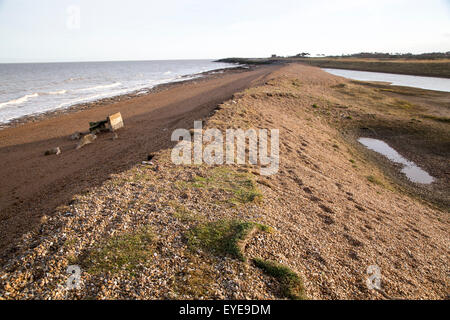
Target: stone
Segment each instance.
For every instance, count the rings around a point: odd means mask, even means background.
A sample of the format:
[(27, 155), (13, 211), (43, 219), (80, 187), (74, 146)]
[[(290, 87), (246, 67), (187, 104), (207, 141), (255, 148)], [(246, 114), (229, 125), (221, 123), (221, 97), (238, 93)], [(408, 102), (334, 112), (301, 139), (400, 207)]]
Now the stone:
[(75, 132), (75, 133), (71, 135), (70, 139), (73, 140), (77, 140), (81, 139), (82, 135), (82, 133), (80, 132)]
[(98, 137), (95, 134), (91, 133), (86, 135), (85, 135), (81, 138), (79, 143), (78, 144), (76, 148), (77, 150), (85, 146), (85, 145), (93, 143), (93, 141)]
[(60, 147), (55, 147), (57, 148), (50, 149), (45, 152), (45, 154), (46, 156), (51, 155), (57, 155), (61, 154), (61, 150)]

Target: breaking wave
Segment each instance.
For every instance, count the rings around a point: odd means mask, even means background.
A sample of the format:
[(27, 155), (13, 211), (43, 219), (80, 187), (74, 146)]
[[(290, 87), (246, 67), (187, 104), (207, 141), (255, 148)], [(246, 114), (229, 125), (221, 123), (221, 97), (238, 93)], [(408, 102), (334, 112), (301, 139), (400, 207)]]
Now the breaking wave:
[(28, 101), (31, 98), (37, 97), (40, 95), (37, 93), (32, 93), (34, 94), (29, 94), (19, 98), (11, 100), (6, 102), (0, 103), (0, 108), (10, 105), (14, 105), (21, 104)]

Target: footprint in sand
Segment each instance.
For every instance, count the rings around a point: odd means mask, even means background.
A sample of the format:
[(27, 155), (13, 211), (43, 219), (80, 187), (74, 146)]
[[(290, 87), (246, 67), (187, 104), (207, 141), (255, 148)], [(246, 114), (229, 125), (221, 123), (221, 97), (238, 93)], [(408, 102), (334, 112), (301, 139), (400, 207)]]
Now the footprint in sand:
[(347, 255), (352, 259), (358, 261), (359, 261), (359, 256), (358, 258), (357, 252), (353, 251), (355, 250), (350, 250), (349, 254)]
[(320, 204), (319, 206), (324, 212), (329, 213), (334, 213), (332, 209), (327, 206), (323, 204)]
[(348, 234), (344, 234), (344, 236), (348, 241), (350, 244), (351, 245), (355, 247), (361, 247), (365, 245), (360, 241), (356, 239), (355, 239), (349, 235)]
[(312, 194), (313, 193), (311, 189), (308, 187), (304, 187), (303, 190), (307, 193)]
[(319, 217), (322, 219), (323, 223), (328, 224), (326, 225), (331, 225), (335, 223), (335, 220), (329, 216), (324, 214), (319, 214)]

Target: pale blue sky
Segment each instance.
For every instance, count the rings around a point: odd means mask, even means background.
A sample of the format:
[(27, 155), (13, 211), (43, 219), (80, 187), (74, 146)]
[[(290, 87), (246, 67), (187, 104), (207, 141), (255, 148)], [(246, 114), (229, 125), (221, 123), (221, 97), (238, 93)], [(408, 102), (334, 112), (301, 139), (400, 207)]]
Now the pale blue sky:
[[(247, 1), (223, 0), (219, 1), (187, 0), (182, 1), (120, 0), (0, 0), (0, 62), (90, 61), (101, 60), (131, 60), (217, 58), (233, 56), (256, 57), (268, 56), (272, 54), (291, 55), (301, 52), (332, 54), (351, 53), (365, 51), (396, 52), (414, 52), (450, 51), (450, 0), (310, 0), (300, 1), (278, 0), (274, 1), (254, 0)], [(68, 28), (68, 7), (74, 5), (80, 8), (80, 29)]]

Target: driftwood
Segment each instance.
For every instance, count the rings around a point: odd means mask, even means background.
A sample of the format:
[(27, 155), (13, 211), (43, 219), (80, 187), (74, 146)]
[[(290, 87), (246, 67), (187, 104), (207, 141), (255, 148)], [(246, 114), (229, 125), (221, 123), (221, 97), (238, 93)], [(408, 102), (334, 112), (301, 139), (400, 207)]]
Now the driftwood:
[(108, 127), (107, 129), (108, 120), (101, 120), (103, 121), (91, 122), (89, 123), (90, 127), (89, 130), (91, 132), (99, 132), (110, 131)]

